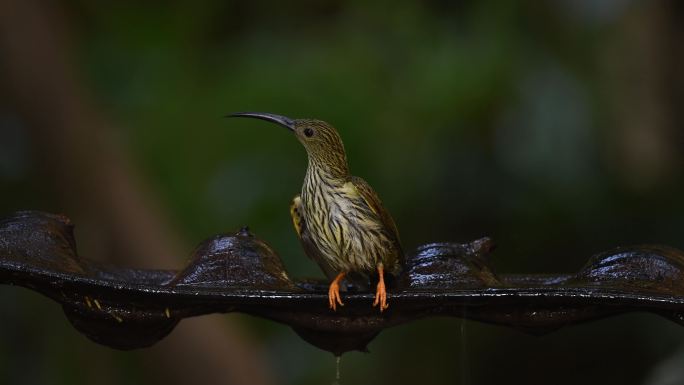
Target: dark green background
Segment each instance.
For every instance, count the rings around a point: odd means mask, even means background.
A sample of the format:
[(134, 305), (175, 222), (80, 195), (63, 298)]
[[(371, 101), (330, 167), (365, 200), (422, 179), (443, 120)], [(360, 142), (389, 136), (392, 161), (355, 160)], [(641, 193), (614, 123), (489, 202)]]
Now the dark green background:
[[(159, 3), (66, 1), (49, 4), (70, 40), (66, 52), (93, 109), (110, 122), (108, 139), (126, 154), (156, 205), (182, 237), (182, 257), (204, 238), (245, 224), (282, 254), (288, 269), (296, 276), (321, 275), (314, 264), (303, 255), (291, 226), (287, 205), (301, 187), (307, 156), (297, 141), (281, 128), (256, 121), (222, 119), (226, 113), (247, 110), (323, 119), (336, 126), (345, 142), (352, 172), (369, 180), (395, 217), (406, 249), (431, 241), (466, 241), (489, 234), (499, 246), (491, 259), (497, 271), (508, 273), (575, 272), (592, 254), (619, 245), (657, 242), (684, 249), (684, 199), (682, 133), (684, 8), (677, 2), (581, 1), (559, 0), (531, 2), (467, 1), (385, 2), (178, 2)], [(504, 328), (450, 319), (429, 319), (383, 332), (370, 346), (371, 354), (351, 353), (342, 358), (342, 384), (585, 384), (675, 384), (684, 382), (684, 329), (654, 315), (629, 314), (569, 328), (538, 338)], [(173, 384), (145, 358), (156, 351), (115, 352), (90, 342), (72, 329), (56, 304), (23, 289), (1, 287), (0, 292), (0, 384), (88, 384), (99, 374), (111, 384)], [(38, 209), (69, 214), (75, 222), (82, 256), (108, 255), (74, 204), (81, 196), (66, 198), (41, 145), (36, 116), (46, 112), (21, 97), (11, 71), (5, 70), (0, 90), (0, 211), (4, 216), (18, 209)], [(320, 384), (334, 381), (334, 357), (302, 342), (286, 327), (236, 314), (231, 326), (261, 352), (257, 364), (277, 384)], [(79, 146), (88, 147), (91, 139), (81, 134)], [(201, 372), (203, 362), (192, 362)]]

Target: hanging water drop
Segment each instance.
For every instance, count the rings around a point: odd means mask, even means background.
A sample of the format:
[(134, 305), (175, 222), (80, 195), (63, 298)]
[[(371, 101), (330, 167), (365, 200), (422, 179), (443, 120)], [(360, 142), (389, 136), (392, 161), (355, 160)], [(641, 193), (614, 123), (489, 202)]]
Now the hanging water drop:
[(336, 372), (335, 381), (331, 384), (334, 385), (341, 385), (340, 378), (340, 366), (341, 356), (336, 356)]
[(460, 332), (461, 336), (460, 347), (461, 347), (460, 358), (461, 363), (460, 367), (461, 377), (460, 381), (461, 385), (468, 385), (470, 381), (469, 380), (469, 369), (467, 343), (466, 326), (466, 322), (465, 317), (461, 319)]

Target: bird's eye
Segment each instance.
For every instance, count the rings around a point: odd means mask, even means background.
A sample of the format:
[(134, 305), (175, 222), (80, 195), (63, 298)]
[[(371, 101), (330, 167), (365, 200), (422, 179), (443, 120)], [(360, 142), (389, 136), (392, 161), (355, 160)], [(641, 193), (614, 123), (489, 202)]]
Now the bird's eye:
[(314, 134), (314, 130), (310, 128), (306, 128), (303, 132), (306, 137), (312, 137)]

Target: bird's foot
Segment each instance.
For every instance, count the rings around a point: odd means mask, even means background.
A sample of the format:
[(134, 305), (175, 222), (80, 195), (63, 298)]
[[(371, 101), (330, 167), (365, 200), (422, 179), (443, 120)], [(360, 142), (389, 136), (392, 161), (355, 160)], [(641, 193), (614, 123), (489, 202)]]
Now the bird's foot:
[(377, 288), (374, 302), (372, 307), (379, 306), (381, 313), (389, 307), (387, 300), (387, 294), (384, 282), (380, 281), (377, 286)]
[(344, 306), (344, 303), (342, 302), (339, 290), (340, 289), (339, 282), (344, 278), (345, 274), (343, 272), (338, 274), (338, 275), (333, 281), (330, 285), (328, 294), (329, 304), (330, 309), (336, 312), (337, 305)]
[(373, 303), (373, 307), (379, 306), (381, 313), (389, 307), (387, 300), (387, 293), (384, 280), (383, 268), (381, 264), (378, 268), (379, 277), (379, 281), (377, 285), (376, 293), (375, 298)]

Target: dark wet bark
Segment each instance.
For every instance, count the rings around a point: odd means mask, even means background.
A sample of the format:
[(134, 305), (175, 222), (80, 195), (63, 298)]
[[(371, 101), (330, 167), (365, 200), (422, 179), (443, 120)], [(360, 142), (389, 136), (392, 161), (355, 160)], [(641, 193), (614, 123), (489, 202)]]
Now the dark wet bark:
[(383, 313), (372, 307), (373, 293), (350, 288), (344, 297), (345, 305), (334, 312), (328, 309), (326, 283), (290, 279), (277, 254), (266, 244), (244, 229), (234, 234), (218, 235), (202, 243), (196, 250), (188, 266), (181, 271), (167, 270), (129, 269), (97, 263), (77, 255), (72, 225), (67, 217), (37, 212), (21, 212), (0, 222), (0, 282), (23, 286), (39, 292), (62, 304), (66, 316), (78, 330), (96, 342), (119, 349), (132, 349), (150, 346), (167, 335), (183, 318), (212, 313), (242, 312), (290, 325), (305, 341), (338, 355), (351, 350), (365, 350), (368, 343), (385, 328), (431, 316), (462, 317), (515, 328), (535, 334), (550, 332), (561, 327), (630, 311), (645, 311), (658, 314), (678, 323), (684, 323), (684, 254), (678, 250), (662, 246), (644, 246), (621, 248), (594, 256), (579, 273), (563, 275), (496, 275), (485, 258), (493, 248), (492, 240), (485, 238), (466, 244), (439, 243), (421, 246), (411, 255), (390, 291), (390, 308)]

